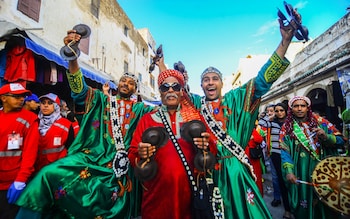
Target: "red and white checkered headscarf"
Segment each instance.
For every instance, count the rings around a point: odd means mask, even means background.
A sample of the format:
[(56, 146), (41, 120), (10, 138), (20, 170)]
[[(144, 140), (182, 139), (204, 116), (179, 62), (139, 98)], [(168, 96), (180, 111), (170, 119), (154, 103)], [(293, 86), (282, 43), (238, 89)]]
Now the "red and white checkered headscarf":
[(182, 73), (176, 70), (170, 69), (168, 69), (164, 71), (159, 74), (158, 79), (158, 86), (160, 86), (167, 77), (174, 77), (178, 80), (180, 85), (183, 87), (184, 87), (185, 81), (184, 82), (184, 77)]

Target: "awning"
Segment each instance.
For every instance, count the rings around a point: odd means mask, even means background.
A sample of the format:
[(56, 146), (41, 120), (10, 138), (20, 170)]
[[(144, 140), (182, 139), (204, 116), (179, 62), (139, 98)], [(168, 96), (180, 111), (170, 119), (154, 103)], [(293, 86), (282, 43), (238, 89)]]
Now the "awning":
[[(51, 50), (47, 48), (48, 46), (46, 45), (46, 49), (43, 45), (42, 47), (44, 41), (40, 39), (35, 39), (43, 41), (39, 44), (31, 40), (32, 40), (34, 35), (30, 34), (27, 33), (31, 39), (28, 38), (24, 38), (25, 40), (26, 47), (31, 50), (35, 53), (43, 56), (47, 59), (53, 62), (66, 68), (68, 68), (68, 62), (61, 57), (58, 53), (59, 52), (54, 52)], [(95, 71), (93, 68), (82, 62), (79, 63), (79, 64), (82, 70), (83, 75), (88, 78), (97, 82), (103, 84), (108, 81), (112, 81), (114, 80), (111, 76), (106, 74), (106, 73), (95, 70), (99, 73), (95, 73)], [(109, 83), (112, 89), (116, 89), (116, 85), (113, 83)]]
[(155, 101), (143, 100), (143, 101), (146, 105), (155, 106), (160, 106), (161, 105), (161, 101)]
[[(6, 35), (10, 35), (17, 36), (24, 38), (26, 47), (31, 50), (38, 55), (40, 55), (53, 62), (67, 69), (68, 67), (68, 62), (59, 55), (59, 51), (37, 36), (26, 31), (22, 31), (15, 25), (9, 22), (1, 22), (1, 26), (5, 28), (1, 28), (1, 33), (0, 38), (4, 39)], [(83, 75), (88, 78), (99, 83), (103, 84), (108, 81), (114, 81), (114, 78), (106, 73), (96, 70), (92, 67), (82, 62), (79, 62)], [(109, 83), (112, 89), (117, 89), (116, 85), (113, 83)], [(9, 29), (5, 30), (7, 26)]]

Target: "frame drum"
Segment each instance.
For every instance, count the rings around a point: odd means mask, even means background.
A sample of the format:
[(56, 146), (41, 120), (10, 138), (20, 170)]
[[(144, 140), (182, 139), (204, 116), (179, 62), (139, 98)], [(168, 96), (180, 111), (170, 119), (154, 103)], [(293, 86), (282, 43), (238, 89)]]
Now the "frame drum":
[(315, 190), (322, 202), (323, 202), (327, 205), (333, 209), (346, 215), (350, 215), (350, 157), (335, 156), (331, 157), (328, 157), (320, 161), (316, 166), (312, 174), (312, 178)]

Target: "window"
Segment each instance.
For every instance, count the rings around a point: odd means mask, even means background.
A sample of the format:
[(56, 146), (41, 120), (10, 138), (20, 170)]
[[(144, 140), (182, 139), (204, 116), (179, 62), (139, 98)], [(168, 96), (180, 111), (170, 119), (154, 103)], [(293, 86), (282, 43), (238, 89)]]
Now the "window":
[(91, 12), (97, 19), (99, 16), (99, 10), (100, 4), (100, 0), (91, 0)]
[(80, 40), (79, 44), (79, 48), (81, 51), (82, 52), (83, 52), (88, 55), (89, 53), (89, 45), (90, 37), (86, 37), (88, 38), (84, 38)]
[(24, 14), (36, 21), (38, 22), (39, 21), (40, 9), (41, 4), (41, 0), (18, 0), (17, 10), (20, 11)]
[(150, 75), (150, 84), (153, 89), (155, 88), (155, 79), (153, 75), (152, 74), (148, 74)]
[(127, 36), (128, 36), (128, 31), (129, 29), (125, 24), (124, 29), (124, 35)]
[(124, 73), (128, 72), (128, 62), (124, 61)]
[(140, 73), (138, 73), (138, 80), (141, 84), (142, 80), (142, 74)]

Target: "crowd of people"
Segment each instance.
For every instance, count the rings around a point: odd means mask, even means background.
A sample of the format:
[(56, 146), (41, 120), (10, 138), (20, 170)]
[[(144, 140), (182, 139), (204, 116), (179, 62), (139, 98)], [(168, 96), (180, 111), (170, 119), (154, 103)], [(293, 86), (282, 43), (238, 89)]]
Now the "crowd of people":
[[(223, 95), (221, 91), (223, 86), (222, 73), (215, 67), (207, 67), (200, 76), (204, 96), (190, 93), (187, 82), (188, 76), (177, 70), (167, 69), (162, 56), (156, 63), (161, 71), (158, 78), (158, 85), (161, 98), (161, 106), (148, 106), (131, 98), (139, 86), (137, 76), (127, 72), (122, 75), (115, 91), (111, 92), (107, 82), (102, 91), (88, 86), (84, 79), (77, 58), (69, 61), (67, 77), (74, 103), (83, 109), (83, 116), (79, 123), (64, 101), (52, 92), (39, 97), (18, 83), (7, 84), (0, 88), (1, 105), (0, 118), (7, 124), (0, 127), (0, 218), (138, 218), (182, 218), (273, 218), (263, 198), (261, 156), (252, 154), (265, 141), (265, 160), (270, 159), (273, 171), (274, 199), (271, 205), (276, 206), (283, 203), (285, 211), (283, 218), (337, 218), (340, 214), (327, 207), (323, 202), (317, 202), (312, 186), (300, 185), (299, 180), (311, 182), (310, 170), (323, 158), (329, 155), (337, 155), (337, 147), (344, 145), (344, 137), (332, 124), (325, 119), (312, 113), (310, 100), (302, 95), (290, 99), (287, 105), (280, 103), (267, 107), (267, 116), (257, 121), (261, 98), (290, 64), (284, 56), (295, 33), (295, 21), (285, 26), (280, 20), (280, 31), (282, 38), (276, 49), (255, 77), (242, 86)], [(69, 30), (64, 40), (65, 46), (74, 41), (79, 41), (81, 36), (74, 30)], [(151, 141), (144, 136), (151, 126), (162, 129), (152, 129)], [(165, 141), (157, 146), (154, 139)]]
[(73, 123), (65, 117), (64, 113), (66, 109), (62, 109), (62, 103), (59, 97), (53, 93), (49, 93), (38, 97), (37, 95), (26, 89), (19, 83), (10, 83), (0, 87), (1, 104), (0, 117), (7, 124), (3, 124), (1, 130), (1, 140), (0, 166), (1, 178), (0, 182), (1, 188), (1, 203), (7, 211), (1, 211), (0, 218), (14, 218), (19, 207), (14, 204), (30, 180), (45, 166), (61, 158), (66, 156), (68, 148), (74, 139)]

